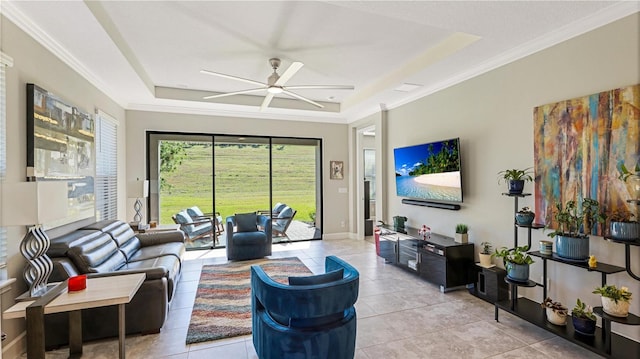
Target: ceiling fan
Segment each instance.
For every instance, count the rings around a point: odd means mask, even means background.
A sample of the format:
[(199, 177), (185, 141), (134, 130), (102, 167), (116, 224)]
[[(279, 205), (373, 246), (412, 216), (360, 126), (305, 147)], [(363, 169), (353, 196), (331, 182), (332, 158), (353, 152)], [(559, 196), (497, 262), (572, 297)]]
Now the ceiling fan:
[(269, 76), (266, 83), (206, 70), (199, 71), (204, 74), (245, 82), (251, 84), (260, 86), (261, 87), (251, 89), (220, 94), (202, 97), (205, 99), (210, 99), (242, 94), (264, 91), (266, 90), (267, 93), (260, 107), (261, 110), (267, 108), (276, 94), (283, 93), (292, 97), (306, 102), (320, 108), (324, 107), (323, 105), (305, 97), (290, 91), (300, 89), (337, 89), (352, 90), (355, 86), (343, 85), (305, 85), (285, 86), (285, 83), (291, 79), (304, 65), (300, 62), (293, 62), (281, 76), (276, 72), (282, 61), (278, 58), (272, 58), (268, 60), (274, 72)]

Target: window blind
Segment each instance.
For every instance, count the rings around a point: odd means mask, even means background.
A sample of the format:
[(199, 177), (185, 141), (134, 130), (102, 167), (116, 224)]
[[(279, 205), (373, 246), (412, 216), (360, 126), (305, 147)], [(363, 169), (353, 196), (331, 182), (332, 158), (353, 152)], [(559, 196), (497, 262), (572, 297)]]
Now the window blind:
[(96, 179), (95, 183), (96, 187), (95, 191), (96, 197), (96, 218), (98, 221), (111, 219), (117, 219), (117, 133), (118, 122), (114, 118), (100, 110), (97, 110), (96, 117)]
[[(3, 186), (6, 176), (6, 67), (9, 67), (13, 65), (13, 59), (0, 51), (0, 186)], [(7, 233), (3, 223), (0, 229), (0, 279), (6, 279), (7, 237)], [(0, 218), (4, 209), (0, 204)]]

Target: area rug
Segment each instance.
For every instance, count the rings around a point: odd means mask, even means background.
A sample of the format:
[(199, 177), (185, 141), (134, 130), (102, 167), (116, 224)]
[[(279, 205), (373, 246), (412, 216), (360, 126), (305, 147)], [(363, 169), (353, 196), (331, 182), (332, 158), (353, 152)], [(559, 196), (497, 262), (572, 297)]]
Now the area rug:
[(203, 266), (185, 343), (190, 344), (250, 334), (252, 333), (251, 310), (250, 265), (260, 265), (270, 277), (279, 282), (287, 284), (289, 276), (310, 275), (311, 271), (296, 257), (289, 258), (265, 259), (229, 263), (218, 265), (207, 265)]

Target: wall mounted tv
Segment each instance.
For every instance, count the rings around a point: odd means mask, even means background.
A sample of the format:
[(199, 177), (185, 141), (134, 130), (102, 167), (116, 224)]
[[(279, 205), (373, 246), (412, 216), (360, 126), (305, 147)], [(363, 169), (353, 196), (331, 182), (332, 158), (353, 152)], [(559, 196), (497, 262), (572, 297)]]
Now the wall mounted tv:
[(459, 142), (459, 138), (445, 140), (394, 149), (394, 155), (396, 186), (397, 196), (419, 200), (441, 202), (463, 202)]

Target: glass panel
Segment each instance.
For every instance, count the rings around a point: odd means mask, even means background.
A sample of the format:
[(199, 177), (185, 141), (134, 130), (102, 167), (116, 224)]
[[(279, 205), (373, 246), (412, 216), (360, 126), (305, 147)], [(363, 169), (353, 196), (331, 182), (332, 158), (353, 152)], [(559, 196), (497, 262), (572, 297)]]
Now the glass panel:
[(375, 190), (376, 186), (375, 167), (375, 149), (365, 149), (363, 157), (364, 159), (364, 173), (365, 181), (369, 181), (369, 197), (370, 215), (368, 219), (375, 219), (375, 204), (376, 194)]
[(214, 136), (215, 196), (216, 211), (220, 213), (225, 223), (226, 217), (239, 213), (255, 212), (268, 209), (270, 201), (269, 192), (270, 181), (269, 150), (269, 138), (226, 136)]
[(273, 213), (274, 219), (274, 243), (288, 240), (292, 241), (301, 240), (317, 239), (321, 238), (320, 229), (320, 223), (317, 213), (319, 213), (319, 197), (318, 193), (319, 183), (319, 155), (320, 151), (319, 140), (297, 139), (286, 139), (278, 138), (272, 140), (272, 178), (273, 204), (282, 203), (290, 207), (295, 213), (293, 218), (277, 219), (278, 213)]

